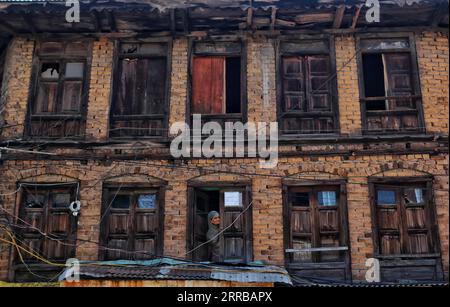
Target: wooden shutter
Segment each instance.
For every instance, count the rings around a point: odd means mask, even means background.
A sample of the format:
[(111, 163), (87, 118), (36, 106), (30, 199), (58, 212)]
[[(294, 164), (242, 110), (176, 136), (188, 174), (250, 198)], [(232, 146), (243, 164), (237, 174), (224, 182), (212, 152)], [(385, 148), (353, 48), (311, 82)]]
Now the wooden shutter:
[[(74, 256), (75, 250), (74, 246), (77, 226), (76, 219), (72, 214), (69, 208), (70, 203), (75, 200), (75, 192), (73, 188), (69, 188), (37, 190), (30, 189), (24, 196), (20, 212), (21, 217), (27, 224), (34, 226), (23, 228), (21, 235), (26, 248), (31, 249), (42, 254), (49, 259), (58, 260), (64, 260)], [(28, 254), (23, 253), (25, 257), (31, 260), (37, 260)], [(32, 201), (42, 204), (39, 206), (29, 206)], [(34, 227), (41, 230), (42, 233), (46, 233), (49, 237), (44, 237), (40, 232), (33, 228)]]
[[(340, 219), (340, 198), (339, 191), (334, 187), (322, 187), (324, 188), (315, 189), (314, 196), (316, 202), (316, 206), (318, 222), (316, 222), (318, 229), (317, 247), (337, 247), (341, 246), (342, 238)], [(324, 252), (320, 252), (319, 259), (318, 260), (322, 262), (337, 261), (341, 259), (339, 251), (328, 251)], [(329, 192), (334, 193), (336, 201), (334, 205), (321, 205), (319, 199), (318, 194), (323, 192)]]
[[(409, 53), (387, 53), (383, 55), (383, 59), (385, 75), (385, 81), (387, 93), (391, 97), (404, 97), (401, 99), (389, 99), (389, 110), (416, 110), (416, 102), (414, 98), (410, 98), (414, 93), (412, 82), (411, 60)], [(400, 129), (416, 129), (418, 125), (418, 116), (417, 112), (412, 114), (404, 114), (395, 116), (391, 116), (382, 118), (382, 127), (397, 130)]]
[(120, 80), (118, 89), (117, 96), (116, 104), (114, 112), (115, 115), (129, 115), (133, 114), (133, 108), (135, 103), (136, 91), (136, 73), (138, 65), (138, 59), (122, 59), (120, 65)]
[[(152, 259), (157, 253), (157, 243), (161, 240), (160, 235), (160, 224), (159, 226), (160, 207), (159, 203), (160, 195), (155, 191), (141, 191), (143, 192), (135, 193), (134, 203), (135, 201), (134, 226), (134, 250), (135, 252), (134, 259)], [(139, 197), (151, 195), (155, 197), (155, 204), (154, 208), (139, 208)]]
[(225, 78), (225, 57), (211, 56), (205, 57), (197, 56), (193, 58), (192, 83), (192, 114), (224, 114), (225, 102), (224, 86)]
[(308, 111), (331, 111), (331, 83), (329, 79), (330, 77), (330, 60), (329, 56), (307, 56), (306, 58), (308, 77)]
[[(385, 82), (388, 96), (396, 96), (401, 97), (413, 95), (411, 71), (410, 54), (408, 53), (383, 53), (383, 59), (385, 74)], [(411, 102), (410, 98), (405, 100), (397, 100), (391, 105), (390, 109), (412, 108)]]
[(148, 58), (135, 58), (131, 59), (127, 58), (120, 60), (120, 80), (116, 81), (118, 91), (117, 91), (112, 114), (111, 127), (111, 137), (129, 136), (142, 137), (151, 136), (162, 136), (163, 132), (165, 113), (165, 109), (167, 61), (166, 57), (150, 57)]
[[(102, 235), (104, 243), (108, 249), (103, 252), (104, 260), (130, 259), (141, 260), (153, 258), (159, 249), (162, 235), (160, 222), (161, 208), (160, 200), (161, 196), (156, 190), (128, 191), (122, 191), (116, 194), (117, 189), (107, 189), (104, 198), (104, 205), (103, 213), (104, 219), (102, 223)], [(144, 208), (139, 206), (139, 196), (155, 195), (154, 207), (150, 208)]]
[[(401, 246), (401, 234), (402, 230), (401, 219), (401, 211), (399, 190), (388, 186), (380, 186), (375, 189), (375, 197), (376, 214), (378, 229), (378, 233), (380, 244), (380, 254), (387, 255), (400, 254), (402, 249)], [(379, 191), (389, 191), (395, 194), (395, 204), (385, 204), (379, 197)]]
[[(404, 213), (405, 215), (404, 220), (406, 232), (405, 247), (407, 253), (416, 254), (430, 253), (432, 244), (430, 233), (430, 205), (428, 199), (428, 192), (425, 187), (416, 186), (413, 186), (402, 189), (402, 198), (404, 209)], [(414, 197), (416, 189), (423, 192), (423, 201), (419, 202), (411, 201)]]
[[(311, 194), (307, 188), (296, 188), (290, 190), (288, 198), (289, 206), (289, 216), (290, 232), (289, 247), (295, 249), (302, 249), (314, 247), (314, 240), (313, 235), (315, 227), (314, 211), (311, 199)], [(301, 253), (290, 253), (290, 262), (312, 262), (312, 252), (303, 252)]]
[[(131, 259), (131, 254), (124, 252), (131, 250), (131, 241), (130, 234), (132, 230), (132, 201), (131, 196), (126, 193), (116, 194), (114, 190), (108, 190), (103, 204), (104, 208), (102, 211), (103, 223), (102, 229), (104, 229), (105, 235), (105, 243), (107, 250), (104, 252), (105, 260), (126, 259)], [(121, 202), (122, 206), (115, 206), (114, 201)]]
[(283, 83), (284, 111), (299, 110), (306, 111), (305, 106), (306, 93), (305, 86), (305, 70), (303, 61), (303, 57), (296, 56), (294, 57), (283, 57), (282, 61), (283, 73), (282, 77), (283, 79)]
[(248, 196), (245, 190), (239, 190), (242, 195), (242, 206), (225, 206), (224, 199), (224, 191), (221, 191), (220, 198), (221, 229), (225, 229), (236, 220), (234, 224), (223, 232), (223, 249), (222, 256), (224, 261), (229, 262), (235, 262), (242, 263), (248, 261), (250, 257), (248, 247), (249, 234), (250, 230), (249, 224), (250, 220), (250, 214), (249, 209), (244, 213), (242, 213), (248, 205)]
[[(302, 249), (324, 247), (339, 247), (343, 244), (346, 244), (344, 235), (342, 231), (340, 212), (341, 204), (340, 200), (339, 189), (334, 186), (325, 186), (321, 187), (302, 187), (290, 189), (288, 198), (290, 221), (290, 237), (289, 248), (298, 249)], [(292, 253), (289, 257), (290, 262), (325, 262), (338, 261), (342, 260), (340, 251), (324, 251), (322, 252), (298, 252)], [(334, 204), (322, 205), (319, 200), (318, 193), (329, 192), (335, 193), (335, 200)]]
[(288, 56), (282, 58), (283, 113), (284, 117), (282, 121), (283, 129), (283, 133), (300, 134), (323, 133), (331, 133), (334, 129), (334, 116), (332, 106), (332, 95), (333, 87), (330, 78), (331, 74), (330, 57), (325, 55), (319, 55), (315, 56)]

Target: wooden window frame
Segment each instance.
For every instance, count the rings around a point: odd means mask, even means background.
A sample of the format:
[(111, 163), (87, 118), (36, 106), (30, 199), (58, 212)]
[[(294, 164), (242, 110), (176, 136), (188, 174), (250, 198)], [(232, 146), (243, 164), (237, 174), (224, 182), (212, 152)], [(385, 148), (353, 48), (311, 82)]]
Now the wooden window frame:
[[(24, 204), (25, 196), (31, 192), (30, 189), (37, 189), (40, 194), (46, 194), (47, 201), (51, 195), (60, 192), (69, 192), (71, 195), (71, 200), (80, 199), (77, 194), (79, 182), (69, 183), (52, 182), (37, 184), (34, 182), (22, 182), (17, 184), (22, 187), (22, 191), (17, 195), (16, 200), (15, 213), (16, 217), (15, 224), (23, 224), (22, 220), (26, 220)], [(66, 213), (69, 215), (69, 236), (63, 239), (57, 234), (53, 234), (53, 237), (64, 242), (68, 259), (60, 259), (43, 256), (53, 262), (64, 264), (66, 260), (75, 257), (76, 249), (78, 225), (78, 218), (73, 216), (70, 208), (54, 208), (47, 202), (42, 209), (42, 229), (38, 227), (43, 234), (52, 235), (49, 221), (50, 211), (57, 214)], [(35, 280), (35, 276), (31, 275), (25, 278), (17, 276), (24, 273), (28, 275), (28, 270), (20, 260), (17, 250), (13, 248), (11, 251), (9, 263), (9, 280), (12, 280), (31, 281)], [(45, 264), (36, 259), (26, 259), (27, 266), (33, 271), (38, 274), (54, 276), (60, 270), (51, 265)], [(25, 228), (19, 231), (19, 238), (39, 239), (41, 246), (40, 255), (44, 252), (48, 246), (48, 242), (45, 236), (37, 231), (29, 231), (29, 234), (24, 231), (32, 228)], [(33, 213), (37, 213), (39, 209), (28, 209)], [(22, 256), (27, 253), (21, 251)]]
[[(115, 42), (115, 51), (113, 67), (113, 82), (111, 100), (111, 106), (109, 114), (109, 129), (108, 134), (110, 139), (127, 139), (125, 140), (139, 139), (166, 140), (168, 136), (170, 92), (171, 90), (172, 51), (173, 41), (171, 38), (161, 38), (159, 39), (131, 40), (123, 40)], [(156, 58), (165, 58), (166, 62), (165, 89), (164, 105), (163, 114), (159, 114), (155, 115), (151, 114), (145, 115), (113, 115), (115, 105), (117, 102), (117, 97), (121, 75), (120, 60), (124, 58), (142, 59), (145, 58), (149, 59)], [(162, 132), (160, 136), (135, 136), (131, 135), (121, 136), (112, 136), (112, 130), (114, 117), (121, 118), (128, 120), (137, 119), (142, 119), (146, 120), (159, 119), (163, 122), (161, 126)], [(121, 55), (121, 46), (125, 44), (154, 44), (165, 45), (167, 53), (151, 54), (133, 54)]]
[[(90, 79), (92, 56), (92, 44), (91, 40), (87, 39), (82, 40), (86, 45), (88, 49), (84, 55), (78, 54), (64, 53), (47, 54), (41, 55), (40, 50), (43, 44), (48, 43), (60, 43), (65, 47), (72, 42), (60, 39), (49, 39), (47, 40), (38, 40), (33, 54), (32, 75), (31, 77), (32, 83), (28, 100), (27, 123), (25, 130), (25, 135), (27, 138), (40, 139), (84, 139), (87, 113), (88, 96)], [(60, 72), (57, 84), (57, 90), (56, 105), (62, 106), (63, 81), (77, 80), (81, 78), (65, 78), (65, 63), (84, 63), (81, 93), (80, 108), (79, 112), (55, 112), (51, 114), (35, 114), (35, 107), (38, 97), (38, 88), (41, 81), (40, 72), (41, 65), (46, 62), (59, 63), (60, 67)], [(74, 135), (64, 136), (53, 136), (33, 135), (31, 124), (33, 120), (46, 121), (56, 120), (56, 124), (52, 124), (53, 128), (65, 124), (68, 120), (79, 121), (78, 133)]]
[[(241, 105), (240, 107), (241, 113), (207, 114), (202, 114), (202, 123), (210, 121), (218, 122), (224, 130), (225, 122), (246, 122), (248, 109), (247, 98), (247, 47), (245, 41), (242, 39), (233, 39), (217, 37), (213, 40), (202, 40), (193, 38), (189, 39), (188, 54), (188, 91), (186, 107), (186, 123), (192, 127), (193, 120), (192, 105), (192, 100), (193, 60), (195, 56), (213, 56), (236, 57), (240, 57), (240, 100)], [(196, 44), (210, 44), (214, 45), (215, 43), (224, 44), (226, 45), (227, 43), (240, 45), (240, 52), (230, 51), (196, 51)]]
[[(338, 204), (337, 208), (339, 216), (338, 220), (339, 226), (339, 238), (340, 244), (346, 244), (347, 249), (342, 252), (342, 261), (322, 262), (318, 261), (304, 262), (294, 262), (290, 254), (285, 253), (285, 265), (288, 270), (313, 271), (323, 271), (337, 269), (343, 270), (342, 279), (351, 281), (352, 277), (351, 270), (351, 251), (349, 231), (348, 218), (346, 180), (334, 180), (308, 181), (300, 181), (293, 179), (283, 179), (283, 198), (284, 250), (292, 248), (291, 239), (291, 211), (289, 199), (289, 194), (292, 189), (303, 188), (310, 190), (308, 193), (320, 191), (321, 189), (333, 187), (338, 194)], [(314, 229), (320, 233), (318, 222)], [(321, 237), (317, 234), (311, 233), (313, 243), (313, 236)], [(313, 219), (318, 220), (317, 216)], [(312, 246), (313, 248), (318, 246)]]
[[(437, 218), (433, 192), (433, 178), (428, 176), (424, 177), (398, 177), (376, 178), (369, 178), (369, 193), (370, 197), (374, 248), (374, 256), (381, 259), (400, 258), (427, 258), (440, 257), (439, 233), (437, 227)], [(376, 193), (377, 187), (384, 187), (396, 190), (396, 194), (400, 193), (400, 191), (408, 187), (413, 187), (416, 186), (422, 186), (427, 191), (426, 206), (426, 217), (428, 237), (430, 243), (431, 253), (415, 254), (401, 253), (397, 255), (385, 255), (381, 253), (380, 234), (377, 219), (377, 214)], [(406, 240), (403, 233), (407, 232), (405, 218), (405, 212), (404, 208), (400, 208), (399, 222), (401, 224), (399, 231), (401, 248), (404, 250), (406, 245)], [(400, 203), (396, 203), (397, 210), (401, 207), (405, 206), (404, 202), (402, 199)]]
[[(141, 183), (124, 183), (120, 184), (106, 184), (103, 186), (101, 215), (100, 228), (99, 260), (109, 260), (106, 247), (107, 247), (109, 234), (107, 226), (109, 214), (105, 212), (106, 209), (111, 210), (108, 206), (109, 196), (111, 194), (115, 195), (118, 190), (121, 195), (131, 195), (132, 199), (132, 203), (130, 209), (113, 209), (119, 212), (129, 210), (128, 213), (131, 219), (129, 228), (127, 233), (122, 235), (121, 237), (127, 237), (128, 243), (127, 251), (133, 254), (134, 250), (134, 246), (129, 242), (133, 242), (140, 235), (136, 235), (136, 225), (135, 220), (136, 216), (136, 212), (149, 212), (154, 209), (138, 209), (136, 206), (136, 195), (148, 193), (152, 192), (156, 192), (157, 196), (157, 203), (156, 214), (158, 229), (153, 235), (155, 236), (155, 257), (162, 257), (164, 248), (164, 221), (165, 187), (161, 185), (152, 185)], [(131, 257), (127, 259), (135, 259)]]
[[(394, 134), (398, 135), (411, 134), (422, 134), (426, 133), (423, 111), (422, 98), (419, 72), (418, 67), (414, 33), (406, 32), (401, 32), (397, 33), (377, 33), (376, 35), (372, 34), (358, 34), (356, 37), (356, 47), (357, 45), (356, 57), (358, 69), (358, 79), (360, 98), (360, 104), (363, 134), (370, 135), (376, 134), (381, 135)], [(410, 97), (415, 100), (416, 110), (405, 110), (407, 111), (397, 110), (393, 112), (399, 115), (416, 113), (417, 119), (418, 129), (402, 130), (380, 131), (378, 130), (368, 131), (367, 113), (365, 103), (372, 97), (365, 97), (365, 91), (363, 61), (362, 57), (363, 53), (370, 54), (399, 53), (407, 53), (410, 55), (411, 79), (411, 87), (415, 94)], [(370, 40), (373, 39), (407, 39), (409, 44), (409, 48), (401, 48), (378, 50), (373, 51), (363, 50), (362, 45), (362, 40)]]
[[(282, 75), (282, 61), (284, 56), (328, 56), (330, 60), (330, 71), (331, 75), (336, 74), (336, 58), (334, 37), (327, 35), (319, 35), (313, 36), (305, 35), (301, 35), (295, 38), (289, 37), (282, 37), (277, 41), (276, 56), (276, 75), (277, 115), (281, 137), (298, 138), (321, 137), (327, 137), (339, 135), (340, 131), (338, 98), (337, 85), (337, 78), (333, 78), (327, 82), (331, 82), (331, 109), (333, 124), (333, 132), (329, 133), (301, 133), (291, 134), (283, 133), (282, 124), (283, 118), (287, 115), (294, 118), (304, 117), (309, 118), (321, 118), (321, 111), (311, 112), (294, 111), (288, 112), (284, 111), (284, 101)], [(308, 42), (323, 42), (328, 46), (328, 51), (320, 50), (303, 51), (299, 52), (283, 52), (281, 46), (283, 44), (295, 43), (299, 44), (308, 44)], [(309, 103), (308, 98), (304, 103)]]
[[(247, 199), (248, 203), (252, 203), (252, 183), (248, 181), (222, 182), (224, 181), (204, 182), (193, 180), (188, 183), (188, 188), (187, 195), (188, 199), (187, 218), (187, 225), (186, 229), (187, 233), (186, 240), (186, 253), (194, 249), (194, 226), (195, 206), (196, 206), (194, 198), (196, 189), (200, 188), (209, 187), (219, 188), (224, 191), (229, 190), (239, 190), (248, 195)], [(245, 242), (244, 249), (245, 261), (250, 262), (254, 260), (253, 249), (253, 220), (252, 205), (246, 212), (247, 215), (244, 236)], [(220, 250), (221, 248), (221, 257), (223, 261), (224, 249), (223, 241), (222, 239)], [(189, 253), (186, 257), (190, 260), (194, 259), (194, 253)], [(223, 206), (223, 199), (221, 197), (219, 206)], [(243, 204), (243, 209), (245, 209), (245, 204)]]

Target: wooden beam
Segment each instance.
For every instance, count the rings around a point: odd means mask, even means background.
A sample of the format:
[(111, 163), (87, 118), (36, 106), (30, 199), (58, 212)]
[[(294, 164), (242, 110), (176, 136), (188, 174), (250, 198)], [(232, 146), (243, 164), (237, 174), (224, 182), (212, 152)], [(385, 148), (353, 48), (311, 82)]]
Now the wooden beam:
[(247, 16), (246, 25), (248, 29), (251, 29), (252, 28), (253, 20), (253, 8), (251, 7), (249, 7), (247, 11)]
[(271, 10), (271, 17), (270, 26), (270, 30), (272, 33), (275, 29), (275, 25), (276, 21), (277, 8), (276, 7), (272, 7)]
[(335, 17), (334, 15), (333, 28), (335, 29), (339, 29), (341, 26), (344, 15), (346, 10), (345, 5), (340, 5), (336, 10)]
[(355, 29), (362, 9), (362, 5), (359, 5), (356, 9), (354, 16), (352, 18), (352, 23), (350, 27), (351, 29)]
[(33, 24), (32, 16), (29, 14), (22, 14), (21, 16), (25, 23), (29, 28), (31, 33), (34, 34), (38, 33), (39, 32), (34, 23)]
[(448, 14), (448, 3), (440, 2), (442, 3), (437, 4), (429, 21), (429, 25), (433, 27), (437, 27), (445, 15)]
[(191, 9), (187, 8), (183, 10), (183, 30), (185, 34), (189, 33), (190, 29), (190, 10)]
[(108, 11), (108, 21), (110, 26), (111, 32), (117, 32), (117, 26), (114, 14), (115, 13), (111, 10), (112, 11)]
[(170, 9), (170, 29), (172, 37), (175, 37), (176, 35), (176, 24), (175, 9)]
[(7, 22), (0, 19), (0, 30), (1, 32), (5, 32), (11, 35), (13, 35), (17, 34), (17, 30), (12, 26), (8, 23)]
[(90, 13), (91, 18), (94, 25), (95, 31), (98, 32), (102, 32), (101, 21), (98, 10), (93, 9)]

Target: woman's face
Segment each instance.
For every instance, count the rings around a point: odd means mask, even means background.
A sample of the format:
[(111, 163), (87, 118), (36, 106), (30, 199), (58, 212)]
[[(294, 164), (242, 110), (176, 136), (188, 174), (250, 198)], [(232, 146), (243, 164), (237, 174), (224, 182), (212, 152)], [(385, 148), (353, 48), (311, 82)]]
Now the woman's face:
[(220, 216), (217, 216), (211, 219), (211, 223), (214, 225), (220, 225)]

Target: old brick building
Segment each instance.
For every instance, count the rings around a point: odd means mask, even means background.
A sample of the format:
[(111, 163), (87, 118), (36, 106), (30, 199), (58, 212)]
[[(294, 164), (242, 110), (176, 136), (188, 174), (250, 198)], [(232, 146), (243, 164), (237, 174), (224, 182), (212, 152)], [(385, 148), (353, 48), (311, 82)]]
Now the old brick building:
[[(130, 1), (81, 1), (81, 22), (67, 23), (64, 4), (47, 1), (0, 2), (0, 148), (0, 203), (2, 222), (0, 253), (0, 280), (26, 280), (35, 274), (53, 276), (56, 269), (24, 251), (35, 251), (53, 263), (64, 263), (67, 258), (90, 260), (145, 259), (162, 256), (199, 261), (205, 258), (205, 250), (195, 247), (204, 242), (205, 214), (212, 208), (221, 212), (223, 227), (240, 218), (224, 233), (221, 260), (239, 263), (258, 261), (286, 268), (295, 280), (322, 282), (355, 282), (365, 280), (367, 258), (380, 259), (382, 282), (448, 280), (449, 255), (448, 174), (449, 89), (448, 85), (448, 1), (380, 1), (380, 22), (367, 21), (365, 1), (226, 1)], [(279, 122), (279, 162), (274, 169), (262, 169), (257, 158), (173, 158), (170, 153), (170, 126), (177, 122), (189, 123), (197, 112), (207, 121)], [(5, 228), (15, 232), (27, 266), (21, 260)], [(78, 199), (82, 205), (78, 216), (73, 216), (67, 206)], [(226, 196), (239, 195), (239, 203), (228, 207)]]

